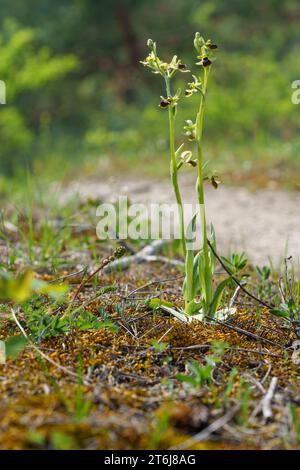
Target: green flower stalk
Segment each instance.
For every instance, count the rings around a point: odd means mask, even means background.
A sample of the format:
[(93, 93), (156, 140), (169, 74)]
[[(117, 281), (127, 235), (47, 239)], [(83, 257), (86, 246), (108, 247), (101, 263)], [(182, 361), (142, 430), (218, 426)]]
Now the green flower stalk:
[[(173, 187), (176, 200), (178, 206), (180, 226), (181, 237), (182, 249), (184, 256), (186, 256), (186, 242), (185, 235), (184, 216), (182, 199), (179, 186), (178, 179), (178, 172), (176, 156), (175, 147), (175, 126), (176, 108), (173, 106), (169, 106), (169, 124), (170, 146), (170, 154), (171, 158), (170, 163), (170, 170), (171, 180)], [(171, 96), (170, 87), (170, 80), (166, 77), (166, 86), (167, 96)]]
[(150, 38), (147, 43), (150, 50), (149, 54), (144, 61), (140, 61), (143, 65), (149, 67), (153, 73), (161, 75), (164, 79), (166, 90), (166, 97), (161, 96), (161, 101), (159, 106), (164, 109), (168, 107), (169, 113), (169, 127), (170, 149), (170, 172), (171, 180), (178, 208), (182, 249), (184, 256), (186, 255), (186, 244), (183, 207), (182, 199), (178, 179), (178, 169), (175, 146), (175, 120), (177, 108), (177, 104), (180, 96), (180, 89), (173, 96), (171, 89), (171, 80), (177, 72), (188, 72), (185, 65), (174, 55), (170, 63), (163, 62), (157, 55), (156, 43)]
[[(196, 32), (194, 43), (197, 53), (198, 64), (202, 67), (203, 73), (199, 76), (193, 75), (193, 82), (189, 83), (185, 93), (186, 97), (190, 97), (199, 92), (201, 96), (195, 123), (190, 120), (186, 121), (185, 129), (188, 140), (196, 142), (197, 164), (197, 192), (200, 211), (200, 219), (203, 243), (200, 251), (195, 258), (193, 252), (187, 253), (185, 267), (186, 275), (183, 293), (185, 298), (185, 311), (191, 315), (196, 311), (201, 311), (204, 316), (208, 316), (212, 311), (212, 306), (214, 297), (213, 292), (214, 259), (208, 245), (207, 235), (205, 205), (204, 188), (204, 181), (209, 178), (204, 174), (204, 167), (202, 147), (203, 133), (203, 124), (205, 101), (207, 91), (209, 75), (213, 61), (213, 51), (218, 48), (209, 41), (206, 41)], [(217, 180), (213, 175), (210, 179), (215, 188), (217, 185)], [(189, 230), (193, 233), (195, 226), (195, 221)], [(201, 295), (200, 303), (196, 299), (197, 294)]]
[[(209, 306), (212, 300), (212, 275), (210, 267), (210, 260), (209, 249), (207, 241), (206, 216), (205, 207), (204, 186), (203, 163), (202, 143), (203, 129), (203, 121), (205, 98), (207, 87), (210, 68), (204, 68), (204, 74), (203, 89), (199, 109), (197, 116), (197, 131), (196, 135), (197, 145), (198, 179), (197, 184), (199, 205), (200, 207), (201, 224), (202, 230), (204, 262), (205, 270), (204, 274), (206, 282), (204, 283), (205, 288), (203, 291), (204, 300), (206, 306)], [(199, 276), (201, 276), (201, 267), (199, 263)]]
[[(204, 268), (204, 276), (205, 282), (203, 285), (204, 309), (207, 315), (207, 307), (211, 306), (212, 298), (212, 277), (211, 262), (210, 258), (212, 255), (210, 252), (207, 241), (206, 217), (205, 206), (204, 188), (203, 161), (202, 143), (203, 135), (203, 122), (205, 102), (208, 84), (209, 75), (213, 61), (209, 57), (212, 50), (217, 49), (217, 45), (212, 45), (210, 41), (206, 42), (204, 40), (199, 33), (196, 33), (194, 43), (195, 49), (197, 50), (198, 54), (197, 58), (201, 60), (197, 64), (203, 67), (203, 83), (200, 90), (201, 94), (200, 103), (196, 121), (197, 160), (198, 162), (198, 179), (197, 184), (198, 194), (198, 198), (200, 209), (201, 222), (203, 242)], [(199, 275), (201, 279), (201, 267), (199, 263)], [(201, 83), (200, 78), (197, 83)]]

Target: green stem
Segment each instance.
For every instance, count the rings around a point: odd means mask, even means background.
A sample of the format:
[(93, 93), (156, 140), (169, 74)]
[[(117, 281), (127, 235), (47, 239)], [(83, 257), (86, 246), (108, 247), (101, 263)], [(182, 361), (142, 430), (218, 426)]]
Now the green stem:
[[(171, 156), (170, 169), (171, 179), (175, 195), (179, 213), (180, 230), (183, 255), (186, 256), (186, 242), (185, 238), (184, 217), (183, 207), (181, 195), (178, 182), (178, 174), (176, 158), (175, 151), (175, 107), (170, 105), (169, 108), (169, 122), (170, 144), (170, 152)], [(170, 87), (170, 78), (165, 78), (166, 84), (167, 97), (171, 96)]]
[(34, 244), (33, 223), (33, 187), (32, 180), (29, 168), (27, 168), (27, 192), (28, 196), (27, 200), (28, 214), (28, 244), (29, 258), (31, 263), (35, 262), (34, 261)]
[(205, 207), (204, 187), (203, 164), (202, 144), (203, 128), (203, 119), (205, 102), (209, 73), (209, 67), (204, 68), (203, 93), (201, 99), (199, 109), (197, 116), (197, 132), (196, 136), (197, 144), (198, 176), (198, 196), (200, 208), (201, 225), (203, 241), (203, 249), (205, 268), (205, 306), (206, 314), (212, 299), (212, 276), (210, 268), (209, 249), (207, 241), (206, 216)]

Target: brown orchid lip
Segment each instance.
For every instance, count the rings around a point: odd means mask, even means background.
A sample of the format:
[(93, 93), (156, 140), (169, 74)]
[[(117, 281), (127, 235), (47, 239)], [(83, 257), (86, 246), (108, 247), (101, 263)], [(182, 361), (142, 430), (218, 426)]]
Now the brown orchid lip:
[(215, 44), (208, 44), (208, 46), (207, 47), (212, 50), (217, 49), (218, 49), (218, 46)]
[(171, 104), (166, 100), (162, 100), (160, 103), (160, 105), (159, 105), (161, 108), (165, 108)]
[(178, 64), (178, 68), (184, 70), (182, 69), (186, 69), (186, 65), (184, 64)]
[(209, 57), (205, 57), (204, 59), (203, 57), (202, 64), (205, 68), (206, 67), (211, 65), (213, 63), (207, 58)]

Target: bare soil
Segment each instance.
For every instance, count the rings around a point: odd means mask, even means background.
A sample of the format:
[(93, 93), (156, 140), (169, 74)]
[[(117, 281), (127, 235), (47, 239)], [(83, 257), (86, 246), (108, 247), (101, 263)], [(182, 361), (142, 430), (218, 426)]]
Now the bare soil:
[[(253, 264), (264, 265), (271, 258), (276, 267), (285, 255), (292, 256), (297, 261), (300, 255), (300, 216), (299, 212), (300, 202), (300, 193), (295, 191), (285, 191), (277, 189), (260, 189), (253, 191), (240, 187), (231, 187), (221, 186), (216, 190), (207, 184), (206, 190), (207, 216), (208, 223), (213, 223), (217, 234), (218, 249), (222, 254), (227, 255), (229, 251), (245, 251)], [(151, 203), (174, 203), (174, 196), (168, 180), (161, 181), (142, 178), (140, 180), (120, 177), (103, 180), (98, 181), (84, 180), (71, 183), (62, 193), (62, 200), (65, 201), (77, 194), (83, 201), (89, 199), (97, 199), (105, 201), (116, 201), (119, 195), (127, 195), (131, 202)], [(186, 203), (195, 202), (194, 180), (188, 175), (183, 175), (181, 181), (183, 198)]]

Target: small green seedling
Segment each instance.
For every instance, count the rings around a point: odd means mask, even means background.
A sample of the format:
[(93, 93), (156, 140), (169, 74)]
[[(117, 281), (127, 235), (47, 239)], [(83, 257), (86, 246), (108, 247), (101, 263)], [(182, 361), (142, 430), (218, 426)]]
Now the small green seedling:
[(209, 355), (206, 359), (206, 364), (202, 366), (195, 360), (188, 362), (186, 366), (189, 374), (179, 374), (175, 377), (180, 381), (196, 389), (207, 383), (209, 384), (211, 381), (211, 374), (215, 366), (215, 361)]
[(212, 354), (205, 357), (205, 363), (203, 366), (194, 360), (187, 363), (186, 367), (189, 373), (187, 374), (179, 374), (175, 377), (180, 381), (195, 389), (199, 388), (205, 384), (210, 384), (212, 380), (211, 376), (214, 369), (217, 363), (221, 361), (221, 359), (229, 345), (225, 342), (221, 342), (213, 341), (211, 348)]
[(233, 253), (228, 257), (230, 258), (221, 257), (224, 262), (233, 275), (235, 275), (239, 273), (247, 266), (248, 260), (247, 256), (246, 256), (245, 252), (241, 252), (243, 253)]
[(153, 340), (152, 345), (153, 348), (155, 352), (160, 353), (161, 353), (165, 352), (168, 348), (168, 343), (162, 342), (156, 341), (158, 340)]
[[(276, 295), (273, 295), (274, 307), (271, 311), (271, 313), (288, 321), (288, 323), (294, 327), (295, 332), (299, 337), (300, 313), (300, 299), (299, 295), (300, 289), (300, 272), (296, 273), (292, 257), (284, 259), (284, 272), (279, 278), (274, 288), (275, 292), (277, 291)], [(271, 283), (270, 291), (271, 291), (272, 285)]]

